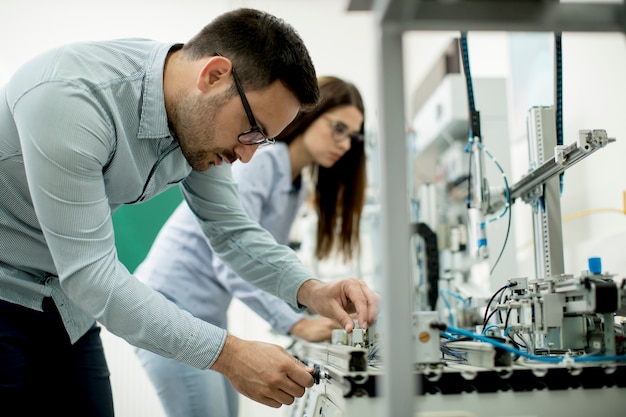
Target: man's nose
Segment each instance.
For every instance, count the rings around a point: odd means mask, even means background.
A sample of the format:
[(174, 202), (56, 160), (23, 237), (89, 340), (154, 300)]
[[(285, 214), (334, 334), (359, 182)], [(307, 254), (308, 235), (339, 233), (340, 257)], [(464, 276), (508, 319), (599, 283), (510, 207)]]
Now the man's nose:
[(249, 162), (256, 151), (258, 149), (259, 145), (240, 145), (235, 148), (235, 153), (238, 157), (241, 162), (245, 163)]

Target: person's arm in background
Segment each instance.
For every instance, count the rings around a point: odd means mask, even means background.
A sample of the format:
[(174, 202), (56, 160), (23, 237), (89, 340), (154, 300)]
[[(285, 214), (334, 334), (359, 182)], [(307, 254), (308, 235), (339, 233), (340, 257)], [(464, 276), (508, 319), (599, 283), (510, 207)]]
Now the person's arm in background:
[(314, 275), (301, 263), (291, 248), (278, 244), (272, 235), (251, 219), (243, 209), (236, 189), (236, 185), (232, 179), (229, 164), (210, 168), (204, 172), (195, 171), (183, 181), (181, 189), (189, 207), (199, 220), (202, 229), (216, 255), (222, 259), (237, 274), (254, 285), (277, 296), (286, 301), (297, 311), (303, 311), (303, 306), (298, 303), (297, 294), (300, 287), (305, 281), (313, 279)]
[[(279, 243), (287, 243), (289, 233), (297, 213), (304, 200), (307, 190), (292, 190), (288, 149), (281, 143), (260, 152), (247, 164), (235, 163), (232, 168), (233, 177), (238, 183), (238, 190), (243, 207), (251, 219), (259, 223), (275, 237)], [(282, 334), (289, 334), (302, 339), (314, 342), (330, 339), (333, 328), (340, 328), (339, 322), (325, 317), (307, 318), (302, 314), (294, 312), (284, 301), (255, 287), (238, 276), (217, 257), (213, 257), (213, 267), (220, 282), (228, 288), (233, 297), (240, 300), (271, 325), (273, 329)]]
[[(202, 172), (194, 171), (181, 183), (183, 194), (191, 209), (198, 218), (202, 228), (216, 254), (240, 276), (252, 284), (281, 298), (297, 311), (302, 312), (307, 307), (315, 313), (338, 320), (346, 331), (351, 332), (354, 327), (352, 313), (357, 313), (360, 328), (365, 328), (376, 319), (378, 297), (363, 282), (351, 277), (330, 283), (322, 283), (305, 267), (291, 248), (277, 244), (272, 235), (252, 220), (242, 208), (235, 184), (230, 173), (231, 166), (225, 164)], [(253, 399), (275, 407), (292, 402), (294, 396), (303, 396), (305, 387), (313, 385), (312, 370), (299, 363), (282, 347), (243, 340), (228, 333), (218, 357), (210, 368), (225, 375), (239, 392)]]
[(335, 320), (323, 316), (319, 316), (314, 318), (309, 318), (305, 317), (301, 319), (292, 326), (289, 332), (289, 334), (301, 339), (313, 342), (329, 341), (332, 336), (332, 330), (337, 329), (341, 329), (341, 325)]
[[(230, 290), (233, 296), (241, 301), (271, 325), (273, 329), (282, 334), (291, 335), (312, 342), (317, 342), (326, 340), (330, 340), (333, 329), (342, 328), (336, 320), (321, 316), (308, 318), (303, 314), (297, 313), (283, 301), (276, 297), (264, 291), (260, 290), (238, 277), (234, 276), (229, 279)], [(225, 265), (221, 265), (227, 269)]]

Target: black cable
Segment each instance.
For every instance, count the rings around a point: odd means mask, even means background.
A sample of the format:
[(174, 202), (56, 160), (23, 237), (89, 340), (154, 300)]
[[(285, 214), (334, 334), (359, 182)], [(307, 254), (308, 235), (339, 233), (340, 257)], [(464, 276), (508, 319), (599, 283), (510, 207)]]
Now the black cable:
[(472, 159), (473, 159), (470, 154), (468, 165), (468, 174), (467, 178), (468, 184), (468, 193), (466, 201), (466, 206), (468, 209), (471, 208), (472, 189), (471, 184), (472, 186), (472, 179), (471, 181), (472, 175)]
[[(500, 295), (498, 302), (499, 305), (502, 305), (503, 303), (508, 301), (508, 296), (503, 300), (504, 294), (504, 290)], [(500, 323), (504, 323), (504, 321), (502, 318), (501, 311), (499, 310), (497, 310)]]
[[(511, 337), (511, 332), (509, 332), (509, 338), (517, 347), (521, 347), (527, 351), (528, 351), (528, 346), (527, 348), (526, 342), (519, 333), (515, 332), (513, 334)], [(522, 344), (515, 342), (513, 337), (514, 336), (516, 336), (524, 343)]]
[[(470, 143), (476, 138), (480, 138), (481, 134), (480, 129), (480, 119), (479, 112), (476, 110), (474, 96), (473, 85), (470, 68), (469, 59), (469, 55), (467, 43), (467, 32), (461, 32), (461, 37), (459, 40), (459, 45), (464, 72), (467, 90), (469, 112), (469, 135)], [(469, 209), (472, 196), (472, 158), (470, 154), (469, 164), (468, 181), (468, 193), (467, 206)], [(469, 152), (469, 148), (465, 150)]]
[(504, 327), (504, 331), (508, 333), (506, 329), (507, 329), (508, 323), (510, 318), (511, 310), (512, 310), (510, 306), (507, 309), (506, 320), (505, 318)]
[(467, 45), (467, 32), (461, 32), (460, 45), (461, 55), (467, 88), (469, 109), (470, 125), (470, 137), (480, 137), (481, 135), (480, 129), (479, 112), (476, 111), (472, 79), (470, 70), (468, 46)]
[[(466, 83), (470, 119), (475, 109), (472, 80), (470, 71), (468, 50), (467, 43), (467, 33), (462, 31), (459, 41), (459, 45)], [(470, 155), (469, 161), (468, 174), (468, 197), (466, 202), (467, 208), (469, 208), (472, 194), (472, 180), (471, 182), (472, 174), (472, 159)], [(473, 127), (470, 121), (469, 128), (469, 132), (468, 137), (473, 141)], [(465, 150), (469, 152), (469, 149)]]
[(487, 324), (491, 319), (499, 310), (497, 308), (493, 310), (485, 320), (483, 324), (483, 328), (487, 326)]
[[(562, 70), (562, 36), (560, 32), (556, 32), (554, 37), (555, 41), (555, 113), (556, 139), (557, 145), (563, 145), (563, 101)], [(564, 172), (559, 175), (560, 189), (560, 193), (563, 193)]]
[[(512, 217), (512, 208), (508, 191), (507, 191), (507, 200), (506, 204), (508, 205), (507, 212), (508, 210), (508, 219), (506, 232), (501, 249), (497, 258), (490, 270), (490, 275), (492, 275), (502, 256), (508, 242), (511, 227)], [(507, 190), (508, 190), (508, 181), (504, 175), (505, 186)]]
[(562, 54), (561, 33), (557, 32), (555, 35), (555, 105), (556, 109), (555, 112), (556, 134), (557, 145), (563, 145), (563, 98), (562, 75)]
[[(494, 293), (491, 298), (487, 304), (484, 316), (483, 324), (483, 328), (485, 326), (488, 321), (487, 315), (491, 304), (495, 298), (496, 297), (507, 288), (510, 286), (508, 284), (503, 286)], [(495, 312), (497, 310), (494, 310), (494, 314)], [(492, 315), (488, 316), (491, 317), (491, 316)]]

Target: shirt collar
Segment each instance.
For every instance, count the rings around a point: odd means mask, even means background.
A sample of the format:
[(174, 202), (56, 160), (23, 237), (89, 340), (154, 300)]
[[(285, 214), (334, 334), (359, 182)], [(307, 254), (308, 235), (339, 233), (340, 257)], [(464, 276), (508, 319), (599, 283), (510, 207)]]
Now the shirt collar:
[(158, 138), (171, 137), (165, 105), (164, 97), (163, 76), (165, 61), (167, 55), (171, 50), (180, 48), (183, 44), (165, 43), (154, 48), (150, 53), (146, 62), (146, 72), (144, 82), (142, 89), (142, 103), (138, 134), (138, 138), (154, 139)]

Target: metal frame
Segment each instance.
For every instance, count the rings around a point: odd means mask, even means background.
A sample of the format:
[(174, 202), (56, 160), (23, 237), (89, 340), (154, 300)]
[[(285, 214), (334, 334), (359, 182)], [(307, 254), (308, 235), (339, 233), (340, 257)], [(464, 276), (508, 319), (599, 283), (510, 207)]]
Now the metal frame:
[(626, 9), (624, 4), (583, 3), (563, 4), (553, 1), (458, 0), (453, 2), (430, 0), (350, 0), (348, 11), (373, 11), (377, 19), (377, 33), (380, 143), (381, 147), (381, 194), (383, 274), (379, 283), (383, 299), (381, 318), (384, 334), (385, 368), (381, 386), (384, 400), (378, 415), (393, 416), (414, 416), (416, 384), (412, 367), (407, 365), (413, 363), (414, 343), (411, 337), (411, 302), (406, 281), (410, 276), (410, 220), (407, 179), (408, 167), (406, 147), (402, 43), (403, 32), (410, 30), (469, 30), (622, 32), (626, 30)]

